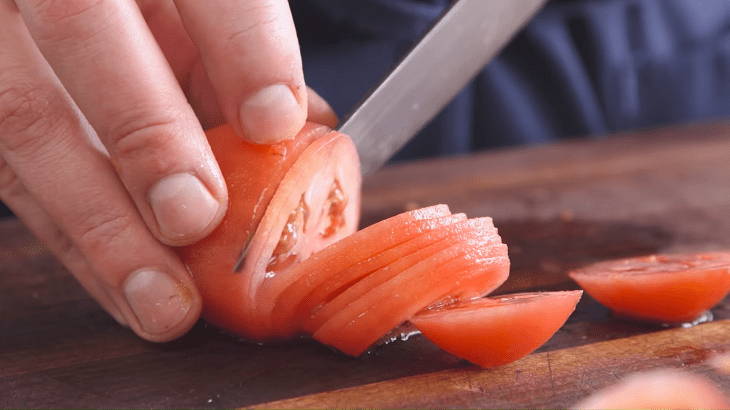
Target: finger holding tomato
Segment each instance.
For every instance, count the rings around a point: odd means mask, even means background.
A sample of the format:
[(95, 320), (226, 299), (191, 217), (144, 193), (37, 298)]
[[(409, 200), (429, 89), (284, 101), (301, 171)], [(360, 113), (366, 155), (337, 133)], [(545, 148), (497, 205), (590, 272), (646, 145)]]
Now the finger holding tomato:
[(167, 341), (184, 334), (200, 315), (201, 299), (185, 267), (169, 246), (187, 245), (206, 236), (219, 224), (227, 208), (228, 193), (202, 128), (230, 122), (239, 138), (256, 143), (272, 143), (294, 137), (308, 118), (332, 126), (337, 121), (328, 105), (305, 87), (295, 32), (287, 0), (215, 1), (177, 0), (80, 0), (76, 1), (0, 0), (0, 198), (58, 257), (86, 289), (116, 320), (131, 327), (144, 340)]

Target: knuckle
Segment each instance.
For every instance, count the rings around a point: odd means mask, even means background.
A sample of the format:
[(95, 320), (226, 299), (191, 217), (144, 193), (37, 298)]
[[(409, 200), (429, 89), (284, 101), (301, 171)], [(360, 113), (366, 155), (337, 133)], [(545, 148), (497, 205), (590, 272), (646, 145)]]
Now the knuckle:
[(26, 83), (18, 82), (0, 90), (0, 149), (8, 151), (22, 151), (28, 148), (32, 149), (43, 143), (43, 137), (56, 127), (59, 116), (58, 108), (67, 105), (55, 89), (39, 85), (31, 85)]
[(110, 153), (119, 160), (139, 164), (145, 164), (145, 167), (161, 171), (166, 171), (175, 151), (176, 147), (180, 145), (179, 139), (183, 132), (179, 119), (172, 116), (166, 117), (150, 118), (149, 115), (139, 115), (136, 120), (122, 122), (122, 125), (110, 132), (108, 142)]
[(38, 25), (43, 26), (55, 26), (59, 24), (64, 24), (70, 20), (77, 18), (83, 18), (90, 14), (99, 13), (100, 6), (104, 4), (104, 0), (42, 0), (35, 3), (31, 12)]
[(32, 22), (37, 28), (36, 32), (37, 40), (55, 46), (66, 46), (72, 43), (79, 45), (98, 37), (98, 35), (111, 27), (110, 22), (114, 20), (115, 6), (106, 0), (43, 0), (35, 3), (30, 13)]
[(278, 24), (281, 20), (280, 13), (272, 3), (267, 5), (259, 5), (250, 8), (244, 12), (248, 16), (244, 24), (237, 25), (233, 31), (229, 33), (226, 39), (226, 43), (227, 52), (242, 52), (241, 48), (245, 46), (246, 41), (240, 41), (258, 32), (271, 33), (270, 27)]
[(84, 219), (80, 222), (74, 225), (74, 231), (70, 234), (77, 246), (83, 250), (83, 253), (91, 255), (102, 255), (117, 251), (125, 248), (125, 241), (128, 240), (129, 234), (133, 227), (133, 219), (128, 215), (120, 214), (111, 209), (106, 211), (94, 212), (84, 212)]

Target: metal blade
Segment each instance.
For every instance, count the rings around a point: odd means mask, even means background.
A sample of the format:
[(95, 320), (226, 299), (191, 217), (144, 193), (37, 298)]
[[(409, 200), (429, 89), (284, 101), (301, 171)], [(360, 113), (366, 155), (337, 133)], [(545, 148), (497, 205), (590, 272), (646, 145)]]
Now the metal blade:
[(363, 175), (376, 171), (448, 104), (460, 91), (511, 39), (537, 12), (547, 0), (458, 0), (450, 8), (389, 74), (345, 120), (338, 130), (353, 138), (361, 158)]

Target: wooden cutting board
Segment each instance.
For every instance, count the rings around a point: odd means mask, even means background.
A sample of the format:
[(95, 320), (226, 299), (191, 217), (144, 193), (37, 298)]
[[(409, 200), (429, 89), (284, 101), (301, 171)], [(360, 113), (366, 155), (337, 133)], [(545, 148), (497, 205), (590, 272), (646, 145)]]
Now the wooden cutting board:
[[(304, 341), (290, 345), (262, 346), (247, 344), (200, 323), (187, 336), (169, 344), (154, 344), (142, 341), (109, 318), (17, 220), (3, 220), (0, 229), (0, 407), (265, 407), (565, 407), (633, 372), (660, 367), (680, 368), (704, 374), (730, 393), (730, 376), (714, 369), (708, 360), (716, 353), (730, 350), (730, 296), (712, 310), (716, 321), (685, 329), (670, 329), (617, 320), (592, 298), (585, 296), (564, 328), (534, 354), (504, 367), (482, 370), (448, 355), (420, 336), (384, 346), (359, 359), (342, 356), (320, 345)], [(630, 133), (596, 141), (576, 141), (393, 166), (364, 181), (363, 226), (408, 209), (447, 202), (454, 212), (465, 212), (470, 216), (492, 216), (510, 252), (513, 267), (511, 277), (498, 293), (543, 289), (576, 289), (565, 271), (596, 260), (659, 252), (730, 249), (730, 124), (714, 123)]]

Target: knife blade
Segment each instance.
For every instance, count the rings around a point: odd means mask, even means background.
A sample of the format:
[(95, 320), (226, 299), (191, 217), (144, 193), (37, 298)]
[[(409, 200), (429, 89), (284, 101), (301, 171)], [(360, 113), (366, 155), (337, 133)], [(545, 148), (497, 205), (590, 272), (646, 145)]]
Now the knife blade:
[(547, 0), (457, 0), (439, 19), (388, 74), (345, 118), (338, 130), (352, 138), (360, 156), (363, 175), (372, 173), (381, 167), (451, 101), (542, 7)]

